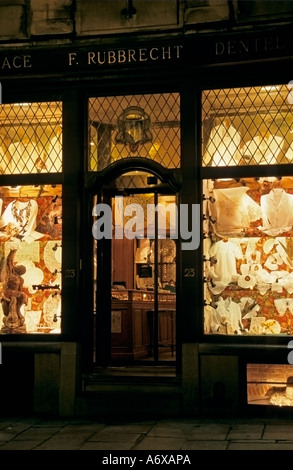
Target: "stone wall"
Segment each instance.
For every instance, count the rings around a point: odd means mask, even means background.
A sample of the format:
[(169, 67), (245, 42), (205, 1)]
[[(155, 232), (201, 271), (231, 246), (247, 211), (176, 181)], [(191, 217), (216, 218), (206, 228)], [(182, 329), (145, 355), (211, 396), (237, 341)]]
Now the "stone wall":
[(48, 42), (63, 43), (77, 42), (110, 35), (135, 33), (137, 35), (163, 34), (170, 33), (174, 35), (179, 34), (198, 33), (221, 30), (230, 31), (273, 22), (278, 24), (289, 22), (293, 19), (293, 1), (269, 0), (148, 0), (15, 0), (0, 0), (0, 47), (8, 44), (13, 45), (32, 44)]

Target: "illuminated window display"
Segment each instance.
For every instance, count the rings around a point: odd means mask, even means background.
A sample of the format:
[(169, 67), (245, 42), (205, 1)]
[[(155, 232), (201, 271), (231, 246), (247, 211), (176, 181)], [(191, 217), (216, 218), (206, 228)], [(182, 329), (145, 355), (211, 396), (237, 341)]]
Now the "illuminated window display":
[(202, 167), (224, 167), (285, 164), (292, 163), (293, 153), (292, 135), (293, 119), (292, 105), (288, 101), (290, 89), (287, 85), (207, 90), (202, 92)]
[(112, 163), (125, 158), (134, 157), (143, 157), (152, 159), (167, 168), (180, 168), (180, 95), (176, 93), (163, 93), (159, 94), (127, 95), (123, 96), (95, 97), (89, 99), (88, 104), (89, 121), (88, 126), (89, 151), (88, 166), (88, 171), (98, 171), (102, 170)]
[[(212, 200), (206, 205), (206, 209), (211, 215), (205, 222), (206, 232), (210, 235), (204, 240), (205, 266), (205, 276), (207, 280), (205, 287), (205, 299), (208, 304), (205, 308), (205, 321), (206, 333), (247, 334), (293, 334), (293, 224), (292, 213), (293, 177), (271, 178), (264, 178), (257, 179), (243, 178), (240, 184), (246, 186), (241, 186), (233, 180), (226, 180), (205, 181), (205, 187)], [(223, 191), (220, 198), (217, 191)], [(233, 191), (226, 196), (229, 189)]]
[(287, 406), (293, 407), (293, 383), (292, 366), (287, 364), (247, 364), (247, 403), (251, 405), (270, 405), (282, 407)]
[(38, 173), (62, 173), (62, 102), (57, 101), (4, 104), (0, 106), (0, 178), (6, 178), (0, 187), (0, 334), (28, 334), (61, 333), (61, 261), (62, 239), (62, 186), (53, 184), (10, 186), (9, 175), (14, 175), (13, 185), (15, 185), (15, 175), (26, 175), (29, 183), (30, 175)]
[[(293, 335), (293, 179), (284, 168), (292, 159), (292, 138), (293, 116), (292, 107), (288, 102), (288, 90), (286, 86), (275, 86), (209, 91), (203, 93), (203, 166), (207, 177), (203, 181), (203, 221), (204, 239), (203, 248), (204, 260), (203, 274), (205, 279), (204, 288), (204, 333), (230, 335)], [(240, 174), (244, 177), (231, 177), (232, 173), (226, 174), (221, 168), (221, 177), (208, 178), (209, 168), (243, 166), (245, 171)], [(275, 165), (275, 176), (266, 176), (262, 165)]]
[(5, 104), (0, 106), (0, 174), (22, 174), (45, 173), (57, 173), (62, 171), (62, 102), (38, 102), (36, 103), (25, 103)]
[(0, 283), (1, 288), (0, 317), (0, 334), (45, 333), (61, 333), (61, 270), (62, 262), (61, 258), (62, 242), (62, 190), (60, 185), (44, 185), (37, 186), (0, 187), (2, 214), (0, 218)]

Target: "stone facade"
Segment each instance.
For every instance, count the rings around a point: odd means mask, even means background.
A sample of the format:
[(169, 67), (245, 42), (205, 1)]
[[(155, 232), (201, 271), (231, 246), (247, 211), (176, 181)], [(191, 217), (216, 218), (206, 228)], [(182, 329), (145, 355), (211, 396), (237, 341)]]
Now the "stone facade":
[(281, 23), (290, 21), (293, 17), (293, 1), (276, 1), (210, 0), (106, 0), (70, 0), (1, 0), (0, 5), (0, 47), (6, 47), (7, 43), (17, 45), (43, 43), (48, 41), (65, 43), (114, 35), (134, 33), (138, 35), (163, 34), (169, 33), (182, 35), (192, 32), (204, 32), (216, 30), (234, 31), (241, 27), (248, 28), (255, 24), (261, 24), (270, 21)]

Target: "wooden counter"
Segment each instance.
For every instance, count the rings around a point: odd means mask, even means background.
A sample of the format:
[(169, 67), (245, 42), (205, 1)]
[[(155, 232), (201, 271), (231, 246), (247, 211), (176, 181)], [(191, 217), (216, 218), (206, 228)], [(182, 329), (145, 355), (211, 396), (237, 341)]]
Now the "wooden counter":
[[(111, 339), (111, 360), (135, 360), (150, 357), (153, 353), (153, 331), (154, 293), (149, 291), (133, 290), (112, 290), (112, 316)], [(170, 347), (170, 352), (173, 354), (175, 346), (176, 328), (175, 329), (176, 315), (175, 305), (176, 293), (165, 292), (167, 293), (159, 293), (158, 326), (159, 333), (158, 337), (159, 345)]]

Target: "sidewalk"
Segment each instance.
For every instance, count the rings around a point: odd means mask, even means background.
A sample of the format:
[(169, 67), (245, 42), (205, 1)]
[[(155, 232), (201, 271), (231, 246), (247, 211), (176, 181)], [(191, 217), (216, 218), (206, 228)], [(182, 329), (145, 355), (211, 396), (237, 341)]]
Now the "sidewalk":
[(16, 451), (31, 450), (89, 450), (104, 451), (106, 456), (108, 451), (152, 451), (185, 452), (197, 450), (246, 450), (293, 450), (293, 420), (281, 420), (243, 419), (235, 420), (167, 419), (121, 422), (108, 422), (96, 420), (75, 418), (65, 419), (44, 419), (36, 417), (16, 417), (12, 418), (0, 418), (0, 450)]

